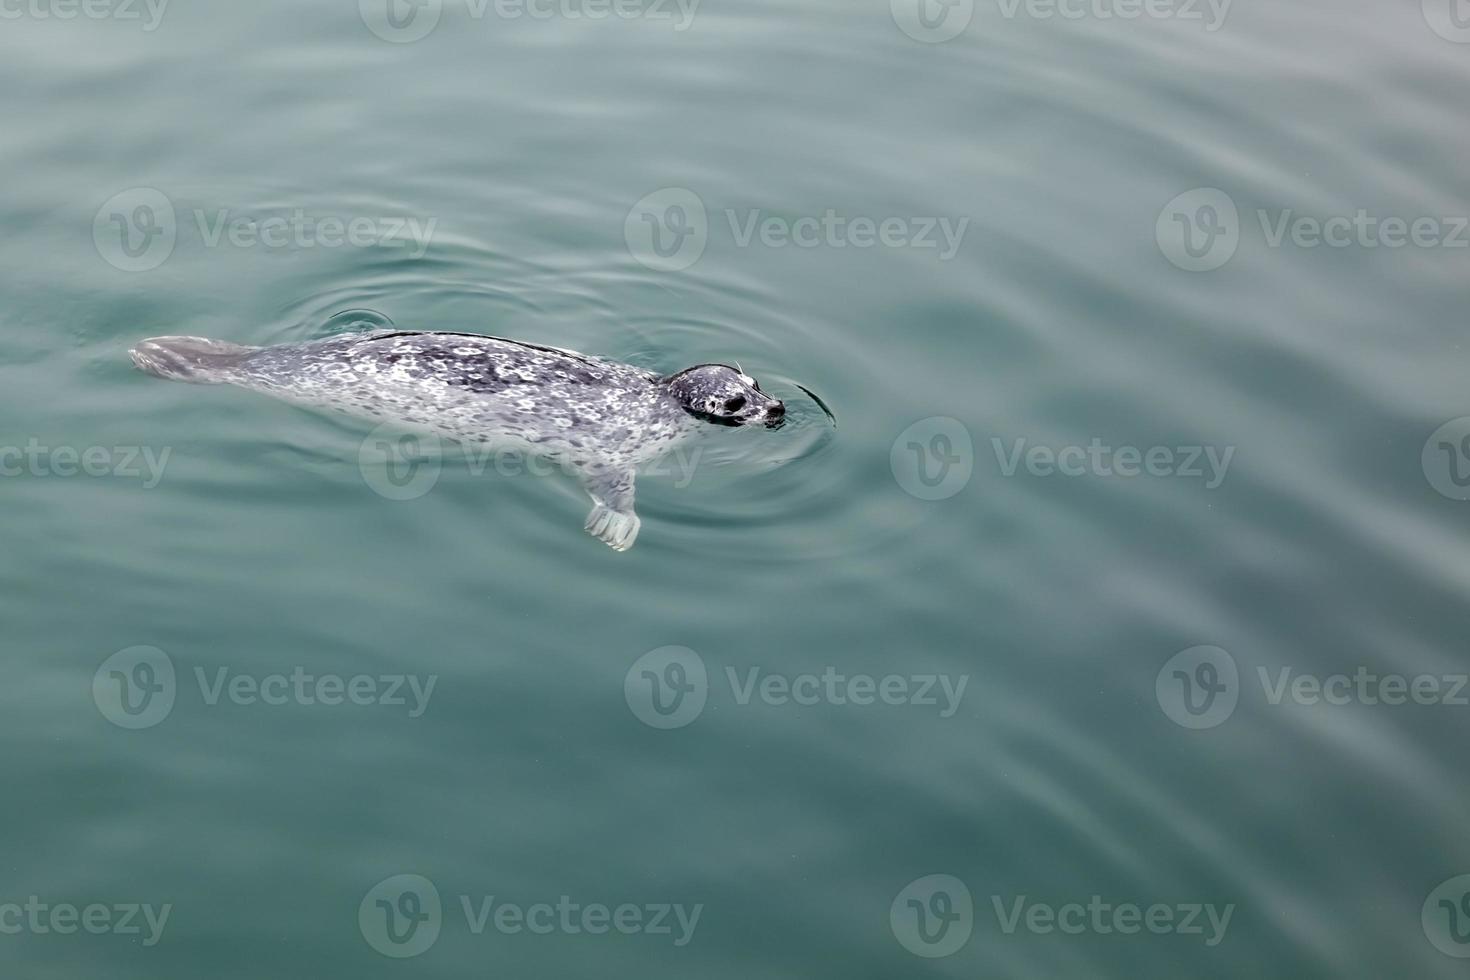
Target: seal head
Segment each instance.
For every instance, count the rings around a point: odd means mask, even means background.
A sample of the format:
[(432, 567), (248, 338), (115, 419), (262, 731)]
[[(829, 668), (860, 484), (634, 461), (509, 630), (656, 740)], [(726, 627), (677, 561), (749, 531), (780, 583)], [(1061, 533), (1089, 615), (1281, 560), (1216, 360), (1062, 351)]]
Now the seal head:
[(775, 429), (783, 422), (785, 411), (784, 404), (762, 392), (756, 380), (734, 367), (720, 364), (707, 364), (691, 367), (668, 378), (666, 383), (670, 392), (686, 413), (703, 421), (726, 426), (762, 424)]

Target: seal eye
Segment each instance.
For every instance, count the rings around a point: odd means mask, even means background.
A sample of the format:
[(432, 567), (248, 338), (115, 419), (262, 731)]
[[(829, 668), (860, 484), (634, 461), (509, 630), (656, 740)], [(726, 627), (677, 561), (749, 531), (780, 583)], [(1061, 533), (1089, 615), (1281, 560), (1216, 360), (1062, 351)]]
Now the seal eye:
[(726, 401), (724, 406), (727, 411), (733, 412), (738, 411), (746, 405), (746, 399), (744, 396), (737, 396)]

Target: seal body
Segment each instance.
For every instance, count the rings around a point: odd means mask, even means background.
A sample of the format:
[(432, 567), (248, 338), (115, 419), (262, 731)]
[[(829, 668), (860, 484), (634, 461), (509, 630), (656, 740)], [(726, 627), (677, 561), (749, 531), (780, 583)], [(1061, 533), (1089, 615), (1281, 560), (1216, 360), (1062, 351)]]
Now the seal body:
[(156, 376), (189, 382), (232, 384), (309, 406), (322, 407), (501, 450), (514, 450), (556, 461), (578, 477), (594, 502), (586, 530), (619, 551), (631, 547), (641, 526), (633, 508), (635, 471), (661, 457), (706, 425), (778, 424), (785, 408), (737, 368), (703, 364), (671, 376), (572, 351), (475, 334), (387, 330), (333, 337), (303, 344), (255, 348), (192, 337), (160, 337), (140, 342), (130, 353), (136, 366)]

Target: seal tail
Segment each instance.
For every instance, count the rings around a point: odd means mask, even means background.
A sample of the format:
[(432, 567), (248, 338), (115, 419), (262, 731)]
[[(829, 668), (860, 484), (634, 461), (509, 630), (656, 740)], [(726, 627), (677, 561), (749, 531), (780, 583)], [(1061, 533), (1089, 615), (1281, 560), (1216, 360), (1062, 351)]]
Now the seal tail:
[(152, 338), (141, 341), (128, 353), (136, 367), (152, 375), (171, 380), (202, 384), (227, 382), (229, 369), (236, 367), (259, 348), (191, 336), (173, 336)]

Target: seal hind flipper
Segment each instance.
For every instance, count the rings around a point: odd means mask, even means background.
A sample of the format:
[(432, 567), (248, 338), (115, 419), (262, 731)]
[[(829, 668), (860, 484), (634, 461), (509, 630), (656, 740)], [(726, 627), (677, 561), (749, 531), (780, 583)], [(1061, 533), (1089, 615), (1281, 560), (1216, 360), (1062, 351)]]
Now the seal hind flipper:
[(635, 473), (632, 469), (624, 470), (601, 469), (583, 472), (582, 482), (594, 505), (586, 521), (585, 530), (617, 551), (625, 551), (633, 546), (642, 523), (634, 511)]
[(193, 383), (222, 383), (232, 380), (228, 371), (241, 364), (243, 360), (260, 349), (227, 342), (189, 336), (169, 336), (152, 338), (141, 341), (129, 353), (134, 365), (148, 373), (162, 378)]

